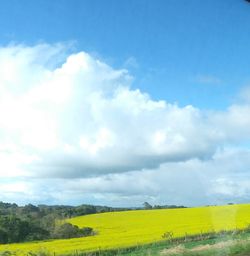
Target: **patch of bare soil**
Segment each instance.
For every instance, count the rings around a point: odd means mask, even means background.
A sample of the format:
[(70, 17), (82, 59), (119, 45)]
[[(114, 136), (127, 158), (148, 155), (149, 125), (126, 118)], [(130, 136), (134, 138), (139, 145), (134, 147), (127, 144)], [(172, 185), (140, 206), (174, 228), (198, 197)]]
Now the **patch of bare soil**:
[(211, 249), (223, 249), (223, 248), (232, 246), (238, 242), (230, 240), (228, 241), (226, 241), (213, 244), (209, 244), (197, 246), (189, 250), (190, 251), (194, 252), (198, 252), (205, 251)]
[(177, 255), (186, 252), (198, 252), (196, 253), (202, 252), (213, 249), (223, 249), (228, 248), (232, 246), (237, 244), (242, 243), (242, 241), (236, 240), (228, 240), (230, 241), (217, 242), (219, 243), (212, 244), (208, 244), (196, 246), (190, 249), (186, 249), (183, 245), (179, 245), (175, 247), (167, 249), (162, 250), (160, 253), (160, 255)]
[(162, 250), (160, 253), (160, 255), (171, 255), (175, 254), (184, 253), (186, 250), (184, 246), (182, 245), (178, 245), (178, 246), (171, 248)]

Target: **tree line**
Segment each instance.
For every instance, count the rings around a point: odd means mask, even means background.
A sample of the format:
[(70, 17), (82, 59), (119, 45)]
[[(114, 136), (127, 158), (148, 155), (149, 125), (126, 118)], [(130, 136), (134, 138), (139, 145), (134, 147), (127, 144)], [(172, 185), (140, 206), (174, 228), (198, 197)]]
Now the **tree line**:
[(147, 202), (145, 202), (143, 203), (143, 207), (145, 210), (158, 209), (170, 209), (183, 208), (187, 208), (186, 206), (180, 205), (152, 205)]
[(19, 206), (15, 204), (0, 202), (0, 243), (4, 244), (7, 243), (12, 243), (28, 241), (40, 240), (68, 238), (87, 236), (95, 234), (95, 231), (90, 227), (80, 228), (64, 221), (64, 219), (82, 215), (114, 211), (124, 210), (126, 209), (108, 207), (104, 206), (82, 205), (74, 207), (75, 206), (67, 206), (57, 205), (53, 206), (41, 205), (36, 206), (31, 204), (23, 206)]

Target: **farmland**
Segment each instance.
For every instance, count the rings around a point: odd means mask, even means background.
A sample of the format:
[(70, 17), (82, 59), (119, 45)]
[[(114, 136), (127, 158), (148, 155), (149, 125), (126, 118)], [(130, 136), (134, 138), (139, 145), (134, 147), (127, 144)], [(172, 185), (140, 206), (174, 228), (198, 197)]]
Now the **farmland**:
[(78, 217), (66, 220), (69, 222), (80, 227), (90, 226), (98, 233), (94, 236), (60, 240), (54, 240), (39, 242), (31, 242), (16, 244), (0, 245), (0, 251), (14, 251), (18, 254), (25, 254), (30, 251), (34, 252), (43, 250), (44, 251), (59, 254), (65, 254), (78, 251), (95, 251), (109, 249), (123, 248), (157, 242), (164, 240), (163, 233), (171, 234), (171, 237), (183, 237), (183, 236), (223, 230), (231, 230), (242, 229), (248, 227), (250, 223), (250, 204), (238, 205), (215, 206), (178, 209), (150, 210), (144, 210), (117, 212), (112, 212), (88, 215)]

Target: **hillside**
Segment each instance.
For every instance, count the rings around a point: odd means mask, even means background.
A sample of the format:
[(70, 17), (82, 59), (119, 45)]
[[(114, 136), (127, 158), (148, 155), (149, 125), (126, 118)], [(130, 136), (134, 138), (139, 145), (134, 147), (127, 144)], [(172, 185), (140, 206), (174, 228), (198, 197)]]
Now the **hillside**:
[[(67, 221), (80, 227), (84, 227), (88, 226), (94, 229), (98, 233), (94, 236), (79, 238), (26, 243), (18, 244), (0, 245), (0, 251), (15, 251), (19, 254), (44, 250), (44, 251), (58, 254), (62, 254), (79, 251), (92, 251), (118, 248), (122, 248), (157, 242), (161, 241), (167, 238), (182, 237), (186, 235), (198, 234), (202, 233), (225, 230), (233, 230), (247, 228), (250, 222), (250, 204), (243, 205), (232, 205), (177, 209), (149, 210), (114, 212), (102, 213), (82, 216), (69, 219)], [(168, 237), (163, 238), (163, 234), (168, 234)]]

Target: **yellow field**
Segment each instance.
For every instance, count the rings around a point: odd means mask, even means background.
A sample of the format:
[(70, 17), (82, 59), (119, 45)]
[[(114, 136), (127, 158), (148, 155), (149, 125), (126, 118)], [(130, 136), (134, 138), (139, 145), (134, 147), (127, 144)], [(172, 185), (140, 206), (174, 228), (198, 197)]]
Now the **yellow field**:
[(177, 237), (187, 234), (196, 234), (202, 232), (238, 229), (244, 228), (250, 224), (250, 204), (246, 205), (234, 205), (180, 209), (160, 210), (147, 210), (107, 213), (83, 216), (70, 219), (69, 222), (82, 227), (89, 226), (98, 231), (98, 235), (88, 237), (63, 240), (55, 240), (43, 242), (37, 242), (18, 244), (4, 245), (0, 245), (0, 251), (8, 250), (15, 251), (21, 255), (31, 251), (43, 250), (58, 253), (67, 253), (78, 250), (88, 251), (102, 249), (126, 247), (146, 243), (154, 242), (162, 240), (163, 233), (170, 231)]

